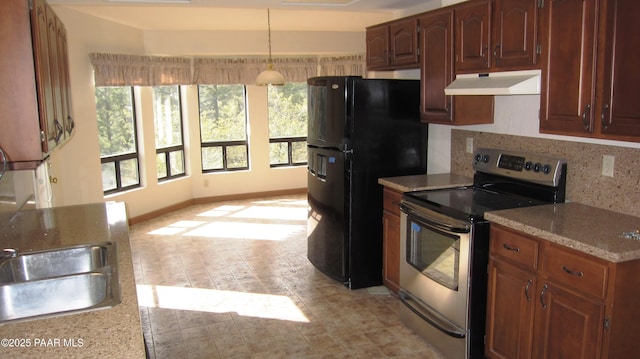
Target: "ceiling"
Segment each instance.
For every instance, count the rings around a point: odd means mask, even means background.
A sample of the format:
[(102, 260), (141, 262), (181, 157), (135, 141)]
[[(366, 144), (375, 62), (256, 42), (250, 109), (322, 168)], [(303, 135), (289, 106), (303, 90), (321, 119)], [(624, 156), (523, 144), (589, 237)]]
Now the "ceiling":
[(271, 27), (273, 31), (363, 31), (366, 26), (391, 20), (403, 11), (430, 3), (441, 3), (437, 0), (189, 0), (47, 0), (53, 7), (60, 6), (125, 25), (145, 30), (195, 31), (210, 30), (233, 31), (251, 31), (264, 30), (267, 25), (266, 9), (271, 8)]

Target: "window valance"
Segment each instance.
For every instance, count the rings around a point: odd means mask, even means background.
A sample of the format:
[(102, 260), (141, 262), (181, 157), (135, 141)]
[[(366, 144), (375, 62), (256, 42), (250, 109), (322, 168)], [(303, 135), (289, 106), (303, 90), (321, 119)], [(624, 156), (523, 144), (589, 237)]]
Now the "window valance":
[[(260, 58), (203, 58), (148, 56), (93, 53), (89, 57), (94, 70), (96, 86), (151, 86), (201, 84), (254, 84), (256, 76), (267, 67), (266, 59)], [(364, 55), (347, 55), (349, 56), (273, 58), (273, 67), (282, 74), (287, 82), (304, 82), (308, 78), (321, 75), (348, 76), (346, 75), (366, 76), (366, 68)]]

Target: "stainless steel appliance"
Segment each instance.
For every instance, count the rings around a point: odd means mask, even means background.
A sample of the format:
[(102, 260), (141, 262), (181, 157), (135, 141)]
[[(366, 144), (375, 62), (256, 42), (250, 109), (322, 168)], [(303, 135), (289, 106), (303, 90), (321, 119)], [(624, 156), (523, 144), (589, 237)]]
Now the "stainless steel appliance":
[(402, 321), (439, 349), (450, 359), (467, 358), (483, 358), (486, 309), (488, 252), (489, 246), (489, 222), (482, 218), (487, 211), (564, 202), (566, 182), (566, 160), (529, 153), (480, 148), (474, 156), (473, 165), (475, 172), (473, 186), (449, 189), (421, 191), (406, 193), (401, 204), (401, 229), (400, 298), (403, 304), (400, 313)]
[(419, 80), (405, 80), (363, 79), (359, 77), (317, 77), (308, 79), (308, 202), (310, 207), (308, 219), (308, 258), (318, 270), (354, 289), (382, 284), (382, 188), (377, 182), (378, 178), (383, 177), (426, 173), (427, 139), (427, 126), (421, 123), (419, 113), (420, 95)]

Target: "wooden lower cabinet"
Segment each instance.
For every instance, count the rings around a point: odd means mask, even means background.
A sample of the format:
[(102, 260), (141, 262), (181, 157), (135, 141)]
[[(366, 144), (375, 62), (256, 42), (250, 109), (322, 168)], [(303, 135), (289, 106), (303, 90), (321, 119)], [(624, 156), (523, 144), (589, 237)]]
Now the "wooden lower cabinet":
[(488, 358), (582, 359), (591, 358), (633, 358), (640, 354), (640, 342), (632, 333), (640, 332), (640, 310), (635, 300), (640, 294), (640, 260), (614, 263), (525, 234), (493, 223), (491, 228), (486, 341), (485, 353)]
[(400, 202), (402, 198), (402, 193), (386, 188), (383, 192), (383, 284), (393, 292), (398, 294), (399, 288), (399, 268), (401, 255), (400, 250)]

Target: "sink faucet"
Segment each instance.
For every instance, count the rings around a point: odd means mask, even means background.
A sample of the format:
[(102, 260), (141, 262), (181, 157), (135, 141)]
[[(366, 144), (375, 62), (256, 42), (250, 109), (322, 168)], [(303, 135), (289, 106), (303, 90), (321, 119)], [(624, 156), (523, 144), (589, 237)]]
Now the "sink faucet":
[(14, 258), (18, 256), (18, 251), (17, 249), (9, 248), (4, 248), (0, 253), (0, 264), (5, 261), (9, 259)]

